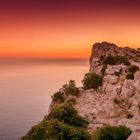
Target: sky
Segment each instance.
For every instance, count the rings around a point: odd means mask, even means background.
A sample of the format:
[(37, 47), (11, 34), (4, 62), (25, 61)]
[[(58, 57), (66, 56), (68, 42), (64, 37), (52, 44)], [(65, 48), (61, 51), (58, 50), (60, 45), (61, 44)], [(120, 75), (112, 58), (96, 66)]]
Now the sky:
[(134, 48), (140, 47), (140, 2), (139, 0), (4, 0), (0, 2), (0, 57), (17, 57), (46, 58), (82, 58), (86, 59), (90, 56), (92, 45), (97, 42), (108, 41), (106, 42), (111, 42), (123, 47), (128, 46)]

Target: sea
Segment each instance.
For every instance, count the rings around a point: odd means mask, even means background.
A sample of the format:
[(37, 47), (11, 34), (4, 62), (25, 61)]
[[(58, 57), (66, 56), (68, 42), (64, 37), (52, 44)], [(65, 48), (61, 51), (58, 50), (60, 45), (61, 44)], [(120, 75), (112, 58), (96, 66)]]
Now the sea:
[(23, 136), (30, 130), (32, 126), (38, 124), (43, 118), (47, 114), (48, 110), (51, 100), (51, 96), (57, 91), (65, 84), (69, 82), (69, 80), (75, 80), (77, 87), (82, 86), (82, 82), (81, 82), (83, 78), (85, 73), (89, 72), (89, 66), (88, 61), (56, 61), (46, 62), (21, 62), (0, 63), (0, 140), (18, 140)]

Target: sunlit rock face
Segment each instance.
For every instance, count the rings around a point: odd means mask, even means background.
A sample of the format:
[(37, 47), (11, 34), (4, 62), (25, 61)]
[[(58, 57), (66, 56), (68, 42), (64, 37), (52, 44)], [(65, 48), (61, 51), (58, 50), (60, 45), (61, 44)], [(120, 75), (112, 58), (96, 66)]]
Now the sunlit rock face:
[(117, 46), (118, 45), (116, 45), (112, 43), (103, 42), (101, 43), (95, 43), (93, 46), (92, 51), (91, 60), (94, 58), (100, 58), (102, 56), (113, 55), (111, 56), (120, 55), (126, 55), (134, 57), (139, 56), (140, 56), (140, 48), (136, 49), (134, 49), (127, 47), (122, 48)]
[[(113, 56), (120, 55), (126, 55), (130, 57), (139, 57), (140, 53), (139, 49), (137, 50), (126, 47), (127, 48), (121, 48), (117, 46), (114, 44), (104, 42), (102, 43), (97, 43), (93, 45), (92, 54), (90, 60), (90, 72), (93, 72), (103, 76), (103, 80), (102, 85), (98, 90), (91, 89), (87, 90), (82, 90), (81, 94), (80, 95), (76, 100), (75, 108), (82, 117), (84, 117), (89, 120), (90, 124), (89, 127), (89, 131), (94, 131), (98, 127), (100, 127), (104, 125), (113, 125), (117, 126), (120, 125), (124, 125), (132, 129), (132, 133), (128, 139), (129, 140), (140, 140), (140, 71), (137, 71), (134, 75), (134, 79), (126, 79), (126, 75), (128, 72), (128, 68), (131, 66), (127, 66), (123, 64), (115, 65), (107, 65), (104, 69), (104, 74), (102, 74), (103, 65), (99, 57), (111, 55)], [(132, 66), (132, 64), (136, 64), (140, 69), (140, 62), (136, 62), (130, 61)]]
[(99, 61), (102, 56), (107, 56), (109, 55), (114, 56), (119, 55), (124, 56), (126, 55), (130, 57), (137, 57), (139, 56), (140, 58), (140, 48), (136, 49), (134, 49), (127, 47), (122, 48), (112, 43), (103, 42), (101, 43), (95, 43), (92, 48), (92, 51), (90, 59), (90, 65), (91, 65), (90, 69), (93, 70), (95, 66), (95, 69), (98, 64), (99, 66)]

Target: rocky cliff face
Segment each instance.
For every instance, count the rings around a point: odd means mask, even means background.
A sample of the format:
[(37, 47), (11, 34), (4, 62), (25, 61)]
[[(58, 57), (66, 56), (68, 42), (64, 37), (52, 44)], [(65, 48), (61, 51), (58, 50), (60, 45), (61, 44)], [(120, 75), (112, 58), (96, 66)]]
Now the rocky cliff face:
[(90, 60), (92, 61), (93, 58), (100, 58), (101, 56), (114, 55), (112, 56), (119, 55), (127, 55), (133, 57), (140, 56), (140, 48), (134, 49), (127, 47), (122, 48), (117, 46), (118, 45), (116, 45), (112, 43), (103, 42), (101, 43), (96, 43), (93, 45), (92, 52)]
[(99, 64), (98, 60), (102, 57), (108, 56), (109, 55), (114, 56), (118, 55), (122, 56), (126, 56), (124, 55), (131, 57), (129, 58), (140, 57), (140, 48), (134, 49), (127, 47), (122, 48), (112, 43), (103, 42), (101, 43), (95, 43), (93, 46), (91, 55), (90, 60), (90, 67), (92, 71), (96, 66), (100, 65)]
[[(123, 125), (132, 130), (130, 137), (128, 134), (128, 140), (140, 140), (140, 53), (139, 49), (135, 50), (130, 48), (122, 48), (118, 47), (114, 44), (104, 42), (102, 43), (96, 43), (93, 47), (92, 54), (90, 60), (90, 73), (86, 74), (83, 82), (84, 89), (83, 87), (77, 88), (75, 84), (75, 81), (71, 80), (68, 84), (63, 85), (61, 89), (52, 96), (52, 102), (50, 106), (49, 114), (45, 117), (43, 121), (29, 131), (26, 136), (23, 137), (22, 140), (26, 140), (51, 139), (59, 139), (65, 137), (64, 139), (84, 139), (82, 140), (96, 139), (91, 137), (95, 132), (97, 128), (106, 125), (116, 126)], [(58, 133), (61, 134), (59, 137)], [(83, 136), (83, 132), (85, 133)]]
[[(140, 140), (140, 71), (137, 71), (134, 75), (134, 79), (126, 79), (126, 76), (128, 72), (128, 70), (130, 66), (127, 66), (123, 64), (120, 64), (116, 65), (107, 65), (104, 69), (103, 82), (101, 87), (97, 90), (92, 89), (88, 90), (81, 90), (81, 95), (76, 99), (76, 103), (75, 108), (79, 113), (81, 116), (89, 120), (90, 124), (89, 129), (92, 133), (96, 128), (107, 124), (108, 125), (112, 125), (116, 126), (120, 125), (124, 125), (132, 129), (132, 133), (128, 140)], [(111, 55), (111, 56), (122, 55), (126, 55), (130, 57), (139, 57), (140, 55), (140, 51), (129, 48), (120, 48), (113, 44), (112, 44), (104, 42), (102, 43), (96, 43), (93, 47), (92, 54), (90, 60), (90, 72), (93, 72), (102, 75), (101, 70), (103, 69), (103, 65), (100, 59), (101, 59), (102, 56), (106, 56)], [(140, 63), (131, 61), (131, 65), (137, 65), (140, 69)]]

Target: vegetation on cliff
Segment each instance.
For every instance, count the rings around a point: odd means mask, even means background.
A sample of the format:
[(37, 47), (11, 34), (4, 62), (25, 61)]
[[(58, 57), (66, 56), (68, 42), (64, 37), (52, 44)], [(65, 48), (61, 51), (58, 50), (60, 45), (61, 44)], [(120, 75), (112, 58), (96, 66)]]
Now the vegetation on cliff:
[[(79, 117), (78, 113), (73, 106), (75, 104), (76, 100), (73, 98), (69, 98), (65, 100), (65, 102), (57, 104), (51, 111), (48, 115), (44, 117), (43, 121), (31, 128), (31, 130), (25, 135), (27, 136), (22, 137), (22, 140), (126, 140), (131, 133), (131, 131), (130, 129), (123, 126), (117, 126), (119, 127), (111, 126), (101, 127), (98, 129), (93, 133), (89, 133), (88, 128), (89, 122), (80, 116)], [(95, 77), (97, 78), (98, 76), (96, 75)]]
[(76, 84), (74, 80), (70, 80), (68, 84), (63, 85), (63, 88), (62, 86), (61, 91), (58, 91), (55, 93), (54, 94), (52, 97), (52, 100), (53, 102), (62, 103), (64, 102), (67, 97), (68, 99), (68, 96), (78, 96), (79, 94), (79, 88), (76, 87)]
[(130, 79), (133, 80), (134, 78), (134, 73), (129, 72), (128, 74), (127, 72), (126, 79)]
[[(74, 80), (70, 80), (68, 84), (63, 85), (61, 89), (52, 96), (52, 105), (50, 113), (46, 116), (42, 122), (32, 128), (21, 140), (125, 140), (129, 137), (131, 133), (133, 134), (136, 127), (133, 125), (127, 125), (127, 121), (130, 124), (129, 121), (135, 118), (135, 111), (139, 110), (139, 103), (136, 98), (137, 93), (135, 90), (139, 91), (139, 82), (140, 72), (136, 72), (139, 70), (139, 65), (132, 63), (132, 59), (136, 56), (140, 55), (140, 52), (128, 48), (122, 49), (113, 44), (104, 43), (100, 44), (96, 44), (93, 53), (95, 56), (90, 59), (91, 64), (91, 68), (89, 73), (85, 74), (83, 81), (83, 88), (77, 88)], [(121, 122), (125, 122), (126, 126), (120, 126)], [(137, 110), (132, 108), (134, 105)], [(133, 79), (131, 80), (125, 80), (127, 79)], [(134, 100), (136, 102), (131, 102)], [(127, 128), (127, 126), (131, 128)], [(95, 90), (88, 90), (93, 89)]]
[(130, 79), (133, 80), (134, 78), (134, 73), (136, 73), (139, 69), (139, 67), (135, 65), (133, 65), (128, 68), (128, 72), (126, 76), (126, 79)]
[(89, 73), (85, 74), (84, 78), (82, 82), (83, 82), (83, 85), (85, 90), (89, 89), (93, 89), (92, 88), (96, 90), (100, 87), (99, 86), (103, 85), (102, 84), (102, 76), (99, 75), (95, 73)]
[(131, 130), (128, 128), (124, 126), (103, 126), (105, 127), (98, 128), (95, 133), (94, 136), (94, 140), (126, 140), (129, 136), (131, 134)]
[(103, 65), (104, 64), (114, 65), (123, 64), (128, 66), (132, 64), (130, 63), (128, 57), (126, 56), (122, 56), (116, 55), (118, 56), (108, 56), (104, 57), (103, 61)]
[(69, 83), (70, 84), (67, 84), (63, 85), (64, 91), (66, 94), (67, 95), (78, 96), (79, 92), (79, 90), (76, 86), (76, 84), (74, 80), (70, 80)]
[(53, 109), (47, 117), (48, 120), (55, 119), (57, 119), (62, 122), (69, 125), (78, 127), (82, 127), (86, 128), (88, 124), (88, 122), (84, 119), (78, 115), (77, 111), (74, 109), (72, 104), (74, 103), (70, 101), (66, 101), (65, 103), (60, 104)]
[(133, 66), (130, 66), (128, 70), (130, 71), (128, 72), (134, 73), (139, 70), (139, 67), (135, 65), (131, 65)]
[(59, 91), (58, 91), (55, 93), (54, 94), (52, 97), (52, 101), (55, 102), (60, 102), (60, 103), (64, 102), (65, 98), (64, 100), (64, 93), (63, 93)]
[(22, 140), (89, 140), (92, 138), (86, 129), (88, 125), (88, 122), (84, 119), (78, 115), (77, 111), (73, 108), (73, 101), (69, 101), (69, 100), (65, 102), (58, 105), (52, 110), (48, 116), (46, 116), (42, 122), (32, 128), (27, 134), (27, 135), (22, 138)]
[(126, 140), (131, 133), (131, 131), (130, 129), (123, 126), (117, 126), (119, 127), (111, 126), (101, 127), (98, 129), (92, 134), (91, 134), (87, 131), (88, 121), (87, 121), (80, 116), (78, 114), (76, 110), (74, 109), (73, 104), (74, 104), (73, 100), (68, 100), (58, 105), (52, 110), (48, 116), (44, 117), (44, 120), (37, 125), (36, 125), (33, 127), (31, 129), (27, 134), (27, 135), (22, 138), (22, 140)]

